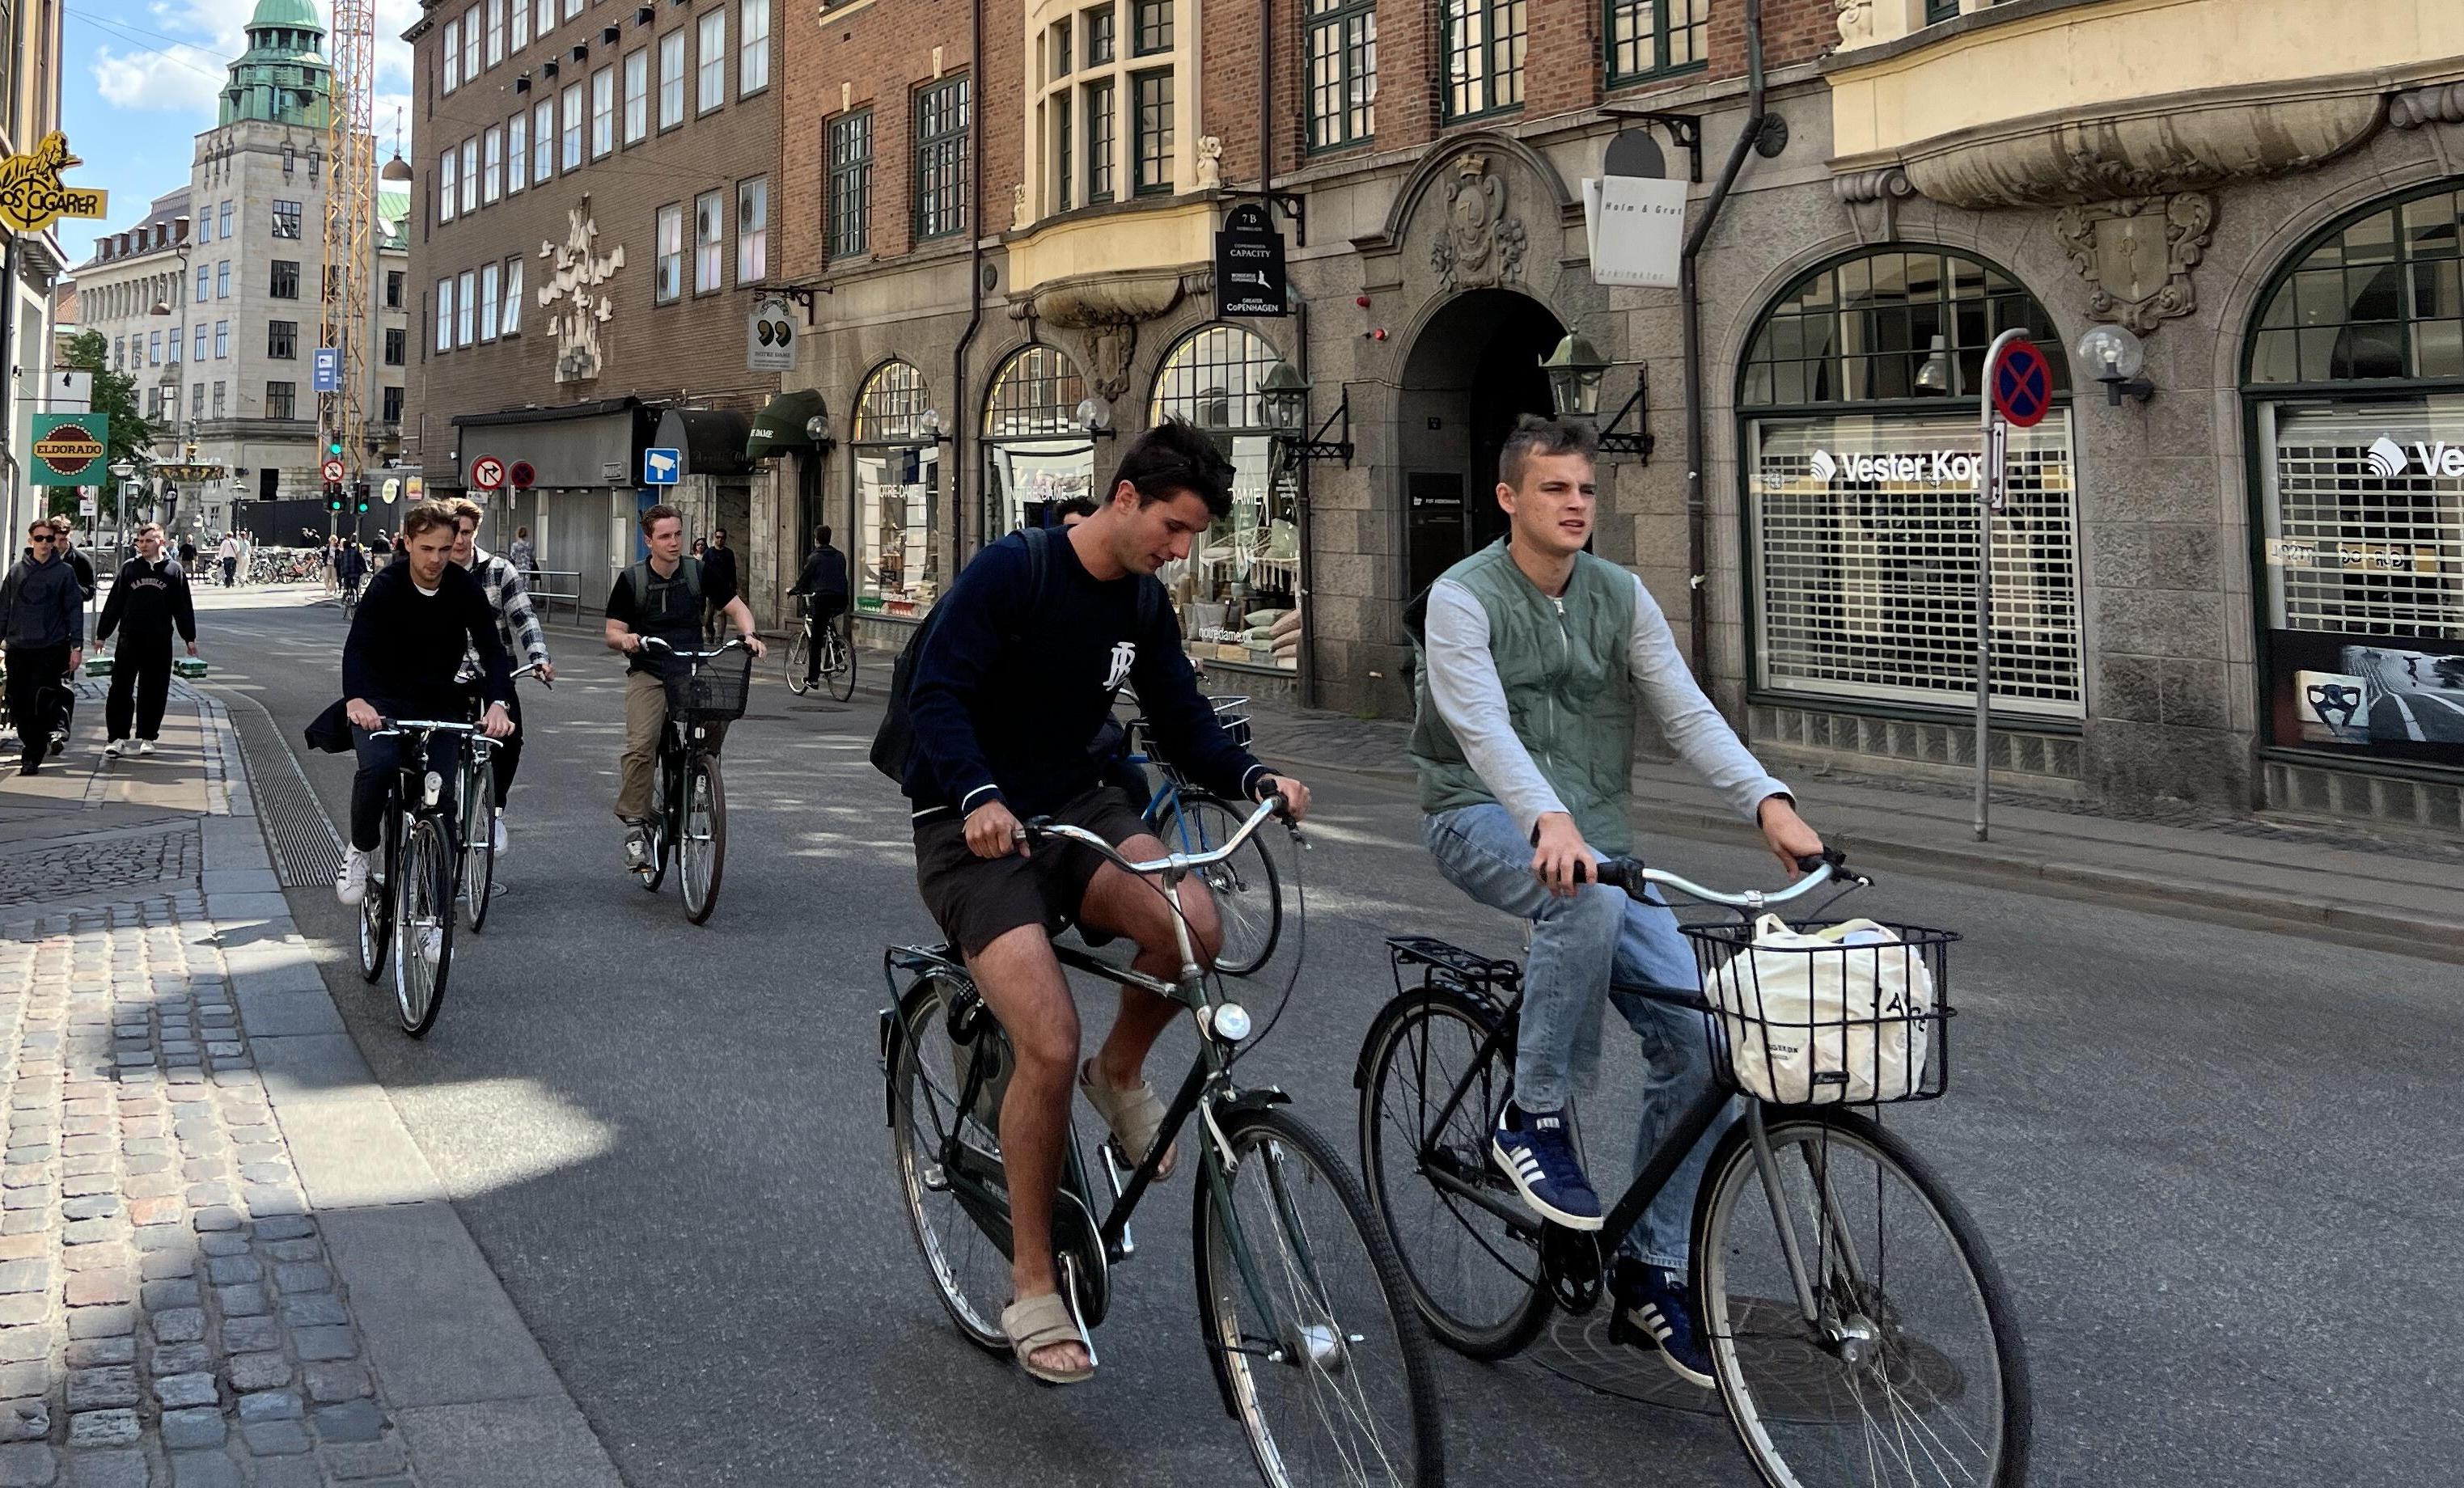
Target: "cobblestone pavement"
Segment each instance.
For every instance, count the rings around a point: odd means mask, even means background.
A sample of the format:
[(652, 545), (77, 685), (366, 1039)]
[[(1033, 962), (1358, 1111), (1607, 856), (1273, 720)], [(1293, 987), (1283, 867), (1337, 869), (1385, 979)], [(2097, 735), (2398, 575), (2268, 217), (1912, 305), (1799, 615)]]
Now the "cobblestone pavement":
[(0, 861), (0, 907), (69, 898), (170, 879), (194, 880), (202, 870), (201, 836), (192, 823), (183, 822), (168, 829), (136, 828), (87, 833), (49, 846), (18, 845)]

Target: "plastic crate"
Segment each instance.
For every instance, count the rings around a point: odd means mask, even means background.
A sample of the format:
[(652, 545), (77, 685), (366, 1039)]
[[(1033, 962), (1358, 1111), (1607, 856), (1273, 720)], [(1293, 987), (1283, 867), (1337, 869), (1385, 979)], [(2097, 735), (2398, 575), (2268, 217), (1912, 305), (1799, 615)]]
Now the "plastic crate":
[(205, 679), (209, 674), (209, 664), (202, 659), (187, 657), (175, 658), (173, 666), (174, 674), (183, 679), (191, 681)]

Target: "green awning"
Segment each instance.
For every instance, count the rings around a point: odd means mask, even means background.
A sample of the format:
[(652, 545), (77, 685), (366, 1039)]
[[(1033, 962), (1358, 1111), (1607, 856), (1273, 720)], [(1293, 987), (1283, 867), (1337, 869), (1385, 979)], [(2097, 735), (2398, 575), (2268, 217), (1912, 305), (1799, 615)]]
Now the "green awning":
[(803, 389), (781, 394), (773, 399), (754, 420), (745, 449), (746, 458), (766, 458), (789, 449), (811, 448), (814, 443), (805, 430), (809, 419), (825, 413), (825, 400), (818, 389)]

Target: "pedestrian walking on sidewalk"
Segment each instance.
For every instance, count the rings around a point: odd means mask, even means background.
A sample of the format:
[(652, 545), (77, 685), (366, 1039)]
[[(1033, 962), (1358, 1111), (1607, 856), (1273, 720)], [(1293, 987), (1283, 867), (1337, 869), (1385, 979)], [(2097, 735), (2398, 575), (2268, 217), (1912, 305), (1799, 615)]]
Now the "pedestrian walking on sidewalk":
[(194, 573), (197, 558), (197, 549), (193, 536), (184, 534), (178, 543), (178, 557), (184, 571)]
[[(73, 518), (55, 514), (50, 518), (58, 556), (70, 565), (77, 580), (83, 602), (92, 602), (98, 592), (97, 577), (92, 561), (76, 547)], [(77, 700), (73, 673), (64, 670), (55, 721), (51, 751), (55, 755), (62, 754), (74, 733), (74, 714)]]
[(728, 534), (723, 528), (713, 531), (705, 549), (700, 554), (704, 578), (704, 628), (706, 637), (713, 645), (726, 632), (725, 611), (729, 603), (737, 599), (740, 588), (737, 554), (727, 546)]
[(191, 658), (197, 654), (194, 610), (187, 577), (180, 565), (165, 555), (160, 524), (146, 523), (137, 536), (138, 555), (121, 567), (100, 614), (94, 639), (99, 648), (117, 631), (121, 633), (106, 706), (108, 755), (154, 754), (166, 703), (175, 628)]
[(236, 536), (227, 533), (218, 546), (217, 555), (222, 576), (222, 587), (234, 587), (241, 547)]
[(57, 538), (48, 518), (30, 525), (28, 552), (0, 581), (0, 646), (5, 646), (8, 710), (20, 740), (25, 774), (36, 773), (52, 747), (62, 678), (83, 664), (83, 594), (71, 564), (56, 554)]
[(539, 573), (535, 548), (530, 536), (530, 529), (525, 525), (517, 528), (514, 539), (508, 548), (508, 558), (529, 585), (536, 586)]

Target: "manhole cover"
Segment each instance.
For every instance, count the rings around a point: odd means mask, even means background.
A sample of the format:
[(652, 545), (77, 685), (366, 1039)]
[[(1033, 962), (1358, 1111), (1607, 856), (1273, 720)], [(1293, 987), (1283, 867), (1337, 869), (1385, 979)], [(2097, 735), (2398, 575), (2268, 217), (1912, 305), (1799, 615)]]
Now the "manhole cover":
[[(1879, 1391), (1947, 1405), (1964, 1396), (1964, 1377), (1952, 1362), (1930, 1346), (1903, 1336), (1892, 1346), (1885, 1377), (1869, 1377), (1853, 1387), (1837, 1359), (1812, 1344), (1793, 1303), (1749, 1299), (1736, 1305), (1736, 1322), (1743, 1371), (1766, 1419), (1802, 1423), (1854, 1422), (1870, 1411), (1872, 1397)], [(1559, 1314), (1530, 1357), (1545, 1369), (1601, 1392), (1640, 1403), (1705, 1413), (1721, 1410), (1716, 1394), (1682, 1382), (1647, 1349), (1609, 1341), (1610, 1305), (1605, 1301), (1582, 1318)]]

